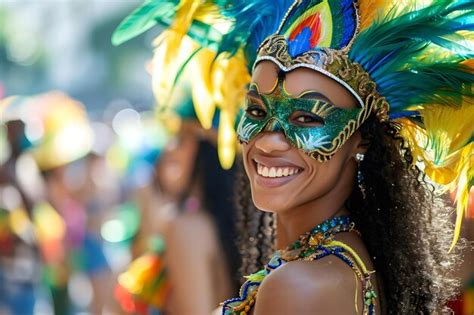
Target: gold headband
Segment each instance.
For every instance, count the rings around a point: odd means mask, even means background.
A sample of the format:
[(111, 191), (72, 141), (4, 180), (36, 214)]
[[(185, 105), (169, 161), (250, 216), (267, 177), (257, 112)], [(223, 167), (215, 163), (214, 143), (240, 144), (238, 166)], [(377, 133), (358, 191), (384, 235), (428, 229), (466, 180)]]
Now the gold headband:
[(345, 50), (336, 50), (328, 48), (323, 48), (316, 50), (308, 51), (293, 59), (289, 54), (287, 41), (284, 36), (276, 34), (270, 36), (264, 40), (258, 49), (258, 53), (254, 68), (261, 61), (268, 60), (273, 62), (283, 71), (288, 72), (298, 68), (308, 68), (324, 74), (337, 82), (346, 88), (357, 100), (360, 106), (365, 109), (369, 113), (373, 111), (381, 121), (387, 120), (389, 107), (388, 102), (377, 91), (376, 84), (370, 77), (360, 64), (351, 62)]

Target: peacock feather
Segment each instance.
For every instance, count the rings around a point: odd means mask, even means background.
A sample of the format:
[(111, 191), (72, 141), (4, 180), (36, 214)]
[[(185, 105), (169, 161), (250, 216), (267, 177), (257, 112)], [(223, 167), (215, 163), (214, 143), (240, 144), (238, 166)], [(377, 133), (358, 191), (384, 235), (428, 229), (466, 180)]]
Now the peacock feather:
[(355, 36), (357, 28), (358, 19), (355, 4), (352, 0), (344, 0), (340, 1), (330, 0), (308, 0), (294, 7), (283, 22), (280, 28), (279, 33), (285, 36), (288, 42), (290, 56), (295, 57), (305, 52), (313, 50), (316, 48), (327, 47), (337, 49), (341, 49), (347, 46)]

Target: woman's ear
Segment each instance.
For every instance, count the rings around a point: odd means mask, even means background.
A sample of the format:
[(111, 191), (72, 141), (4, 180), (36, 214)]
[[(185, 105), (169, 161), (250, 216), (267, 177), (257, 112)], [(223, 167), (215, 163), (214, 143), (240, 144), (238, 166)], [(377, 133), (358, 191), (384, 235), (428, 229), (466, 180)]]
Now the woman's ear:
[(370, 140), (366, 139), (363, 139), (361, 134), (358, 130), (351, 136), (354, 138), (352, 147), (350, 157), (355, 158), (357, 154), (365, 154), (367, 151), (370, 145)]

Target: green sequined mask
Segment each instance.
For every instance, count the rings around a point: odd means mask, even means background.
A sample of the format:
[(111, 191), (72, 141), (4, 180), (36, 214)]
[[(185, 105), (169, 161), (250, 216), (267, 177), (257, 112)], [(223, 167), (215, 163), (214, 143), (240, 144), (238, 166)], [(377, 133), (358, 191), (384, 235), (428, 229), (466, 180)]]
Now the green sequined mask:
[[(355, 131), (365, 119), (368, 111), (362, 108), (353, 108), (349, 109), (337, 107), (320, 99), (300, 98), (291, 97), (285, 90), (283, 86), (283, 81), (279, 79), (277, 86), (272, 93), (263, 95), (258, 92), (258, 88), (254, 83), (250, 87), (249, 92), (258, 96), (261, 102), (254, 102), (250, 96), (247, 101), (246, 112), (241, 118), (237, 131), (240, 141), (249, 142), (262, 131), (282, 131), (293, 146), (302, 150), (321, 161), (325, 161), (331, 158), (334, 154), (347, 140)], [(310, 118), (313, 123), (308, 124), (302, 116)]]

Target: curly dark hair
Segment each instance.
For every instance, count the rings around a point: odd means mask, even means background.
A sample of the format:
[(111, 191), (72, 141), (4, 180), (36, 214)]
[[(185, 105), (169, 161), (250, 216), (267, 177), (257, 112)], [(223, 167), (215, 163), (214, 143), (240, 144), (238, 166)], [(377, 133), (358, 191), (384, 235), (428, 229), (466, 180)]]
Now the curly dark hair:
[[(446, 199), (436, 194), (433, 187), (414, 164), (410, 149), (400, 134), (400, 125), (395, 122), (380, 122), (374, 117), (370, 117), (359, 129), (363, 139), (370, 140), (370, 145), (360, 166), (367, 195), (364, 199), (359, 189), (354, 189), (351, 195), (346, 202), (346, 206), (350, 212), (373, 260), (381, 288), (383, 313), (392, 314), (432, 314), (447, 311), (444, 307), (447, 301), (457, 293), (459, 282), (451, 276), (460, 261), (461, 243), (450, 253), (448, 253), (453, 234), (453, 225), (451, 221), (452, 207), (448, 206)], [(244, 275), (254, 272), (266, 263), (273, 250), (275, 235), (273, 213), (259, 211), (252, 203), (249, 182), (241, 167), (237, 202), (240, 208), (239, 228), (241, 233), (239, 240), (241, 254), (243, 258), (241, 271)]]

